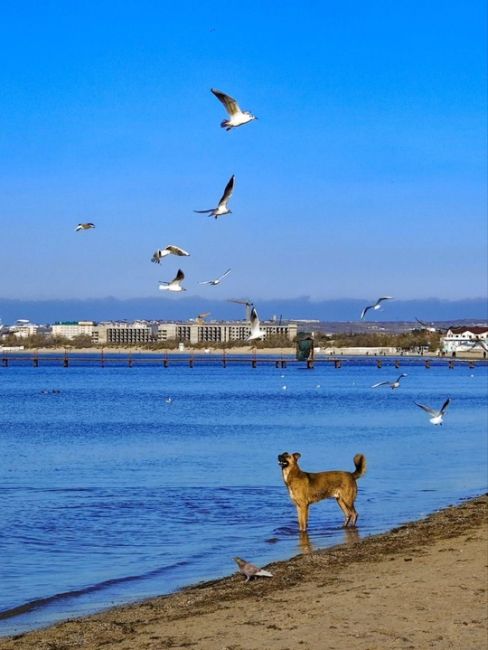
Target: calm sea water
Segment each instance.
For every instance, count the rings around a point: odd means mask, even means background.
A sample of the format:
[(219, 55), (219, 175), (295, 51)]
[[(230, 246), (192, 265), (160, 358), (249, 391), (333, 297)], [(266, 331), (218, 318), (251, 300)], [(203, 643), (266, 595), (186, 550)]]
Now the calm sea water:
[[(277, 453), (300, 451), (305, 470), (353, 469), (353, 454), (363, 451), (368, 461), (368, 473), (360, 480), (358, 536), (363, 538), (487, 490), (487, 366), (440, 366), (404, 365), (399, 371), (387, 363), (379, 370), (369, 361), (348, 362), (340, 370), (326, 364), (309, 371), (299, 368), (215, 366), (177, 367), (18, 367), (0, 368), (0, 484), (1, 488), (0, 567), (0, 635), (18, 632), (115, 605), (169, 592), (198, 581), (228, 575), (236, 569), (231, 557), (239, 555), (262, 564), (307, 550), (298, 533), (295, 510), (282, 483)], [(342, 514), (333, 500), (312, 506), (308, 543), (313, 549), (347, 541), (352, 536), (341, 528)], [(439, 407), (448, 395), (453, 399), (443, 427), (433, 427), (413, 400)], [(377, 381), (396, 378), (401, 371), (409, 373), (398, 390), (370, 387)]]

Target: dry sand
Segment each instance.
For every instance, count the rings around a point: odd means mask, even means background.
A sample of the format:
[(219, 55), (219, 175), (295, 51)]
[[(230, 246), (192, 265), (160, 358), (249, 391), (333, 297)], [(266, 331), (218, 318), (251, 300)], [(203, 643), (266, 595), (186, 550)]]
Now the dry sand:
[(488, 646), (487, 620), (488, 538), (487, 512), (488, 499), (486, 495), (383, 534), (358, 541), (352, 533), (349, 543), (329, 549), (305, 553), (290, 560), (268, 565), (275, 577), (255, 579), (245, 584), (242, 574), (186, 589), (178, 593), (61, 624), (39, 631), (0, 641), (1, 650), (65, 650), (74, 648), (132, 650), (192, 649), (201, 650), (364, 650), (428, 649), (482, 650)]

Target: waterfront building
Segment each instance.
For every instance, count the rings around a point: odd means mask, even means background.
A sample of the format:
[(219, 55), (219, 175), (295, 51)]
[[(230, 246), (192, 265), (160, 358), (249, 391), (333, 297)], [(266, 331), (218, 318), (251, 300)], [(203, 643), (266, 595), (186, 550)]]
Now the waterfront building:
[[(174, 340), (192, 345), (202, 343), (224, 344), (230, 342), (245, 341), (251, 332), (250, 323), (245, 321), (199, 322), (190, 321), (182, 323), (162, 322), (158, 323), (157, 336), (158, 341)], [(297, 334), (297, 324), (293, 322), (278, 323), (274, 321), (260, 323), (266, 338), (278, 336), (293, 342)]]
[(133, 322), (123, 321), (108, 321), (100, 323), (93, 328), (92, 335), (92, 342), (95, 344), (131, 345), (146, 344), (157, 340), (157, 324), (151, 321), (138, 320)]
[(440, 338), (443, 352), (449, 354), (468, 351), (481, 350), (488, 351), (488, 327), (484, 326), (461, 326), (457, 327), (452, 327), (448, 329), (444, 337)]
[(92, 336), (93, 330), (95, 325), (93, 321), (66, 321), (62, 322), (57, 322), (52, 325), (52, 336), (56, 337), (57, 336), (63, 337), (69, 339), (73, 339), (78, 336)]

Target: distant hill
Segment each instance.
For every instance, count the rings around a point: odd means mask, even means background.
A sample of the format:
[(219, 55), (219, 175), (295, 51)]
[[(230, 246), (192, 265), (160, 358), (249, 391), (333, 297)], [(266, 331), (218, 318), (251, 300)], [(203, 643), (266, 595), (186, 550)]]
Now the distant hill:
[[(5, 325), (23, 318), (39, 323), (51, 323), (62, 320), (156, 319), (161, 320), (185, 320), (196, 317), (199, 313), (210, 312), (208, 319), (244, 319), (244, 307), (224, 300), (210, 300), (197, 297), (170, 296), (170, 297), (119, 299), (109, 297), (101, 299), (69, 300), (26, 300), (0, 299), (0, 317)], [(438, 321), (448, 322), (461, 320), (472, 321), (482, 321), (488, 319), (488, 308), (487, 299), (477, 298), (450, 301), (433, 298), (418, 300), (393, 300), (387, 303), (382, 310), (368, 313), (367, 322), (394, 321), (415, 321), (415, 317), (427, 322)], [(371, 299), (344, 299), (313, 301), (306, 297), (287, 299), (260, 300), (255, 303), (260, 316), (264, 320), (274, 316), (285, 319), (311, 319), (330, 322), (358, 321), (362, 309)]]

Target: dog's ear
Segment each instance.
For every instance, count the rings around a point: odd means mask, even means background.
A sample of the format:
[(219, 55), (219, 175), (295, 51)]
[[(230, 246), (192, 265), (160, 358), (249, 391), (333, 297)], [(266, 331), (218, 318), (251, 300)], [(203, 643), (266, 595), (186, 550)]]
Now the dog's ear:
[(297, 461), (301, 456), (302, 455), (298, 452), (296, 452), (292, 454), (293, 458)]

